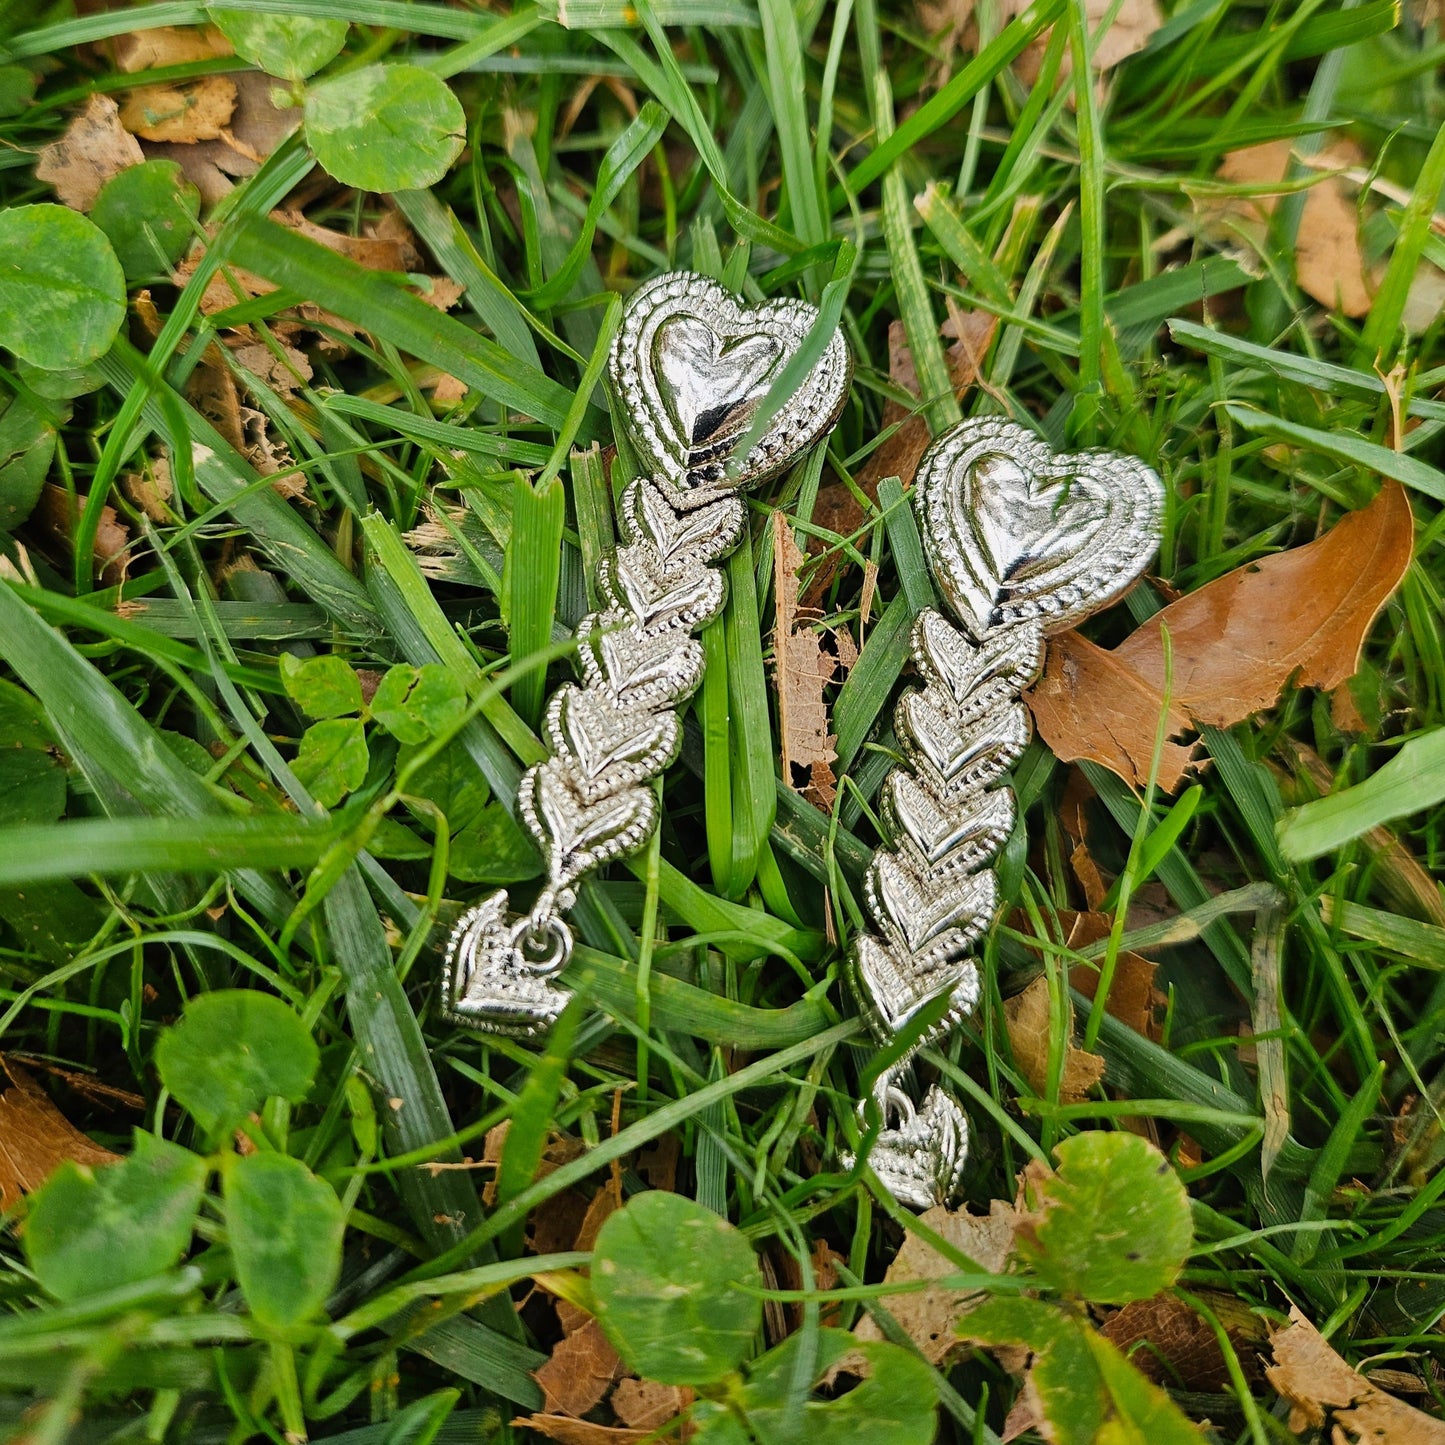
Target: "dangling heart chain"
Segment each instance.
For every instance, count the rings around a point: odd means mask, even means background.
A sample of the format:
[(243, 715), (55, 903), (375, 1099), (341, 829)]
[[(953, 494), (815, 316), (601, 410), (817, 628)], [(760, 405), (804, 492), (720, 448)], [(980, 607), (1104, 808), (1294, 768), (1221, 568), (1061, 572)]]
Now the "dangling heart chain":
[(1046, 634), (1070, 626), (1130, 587), (1157, 549), (1163, 494), (1157, 475), (1133, 458), (1099, 451), (1060, 456), (1015, 423), (990, 418), (966, 420), (937, 439), (921, 463), (914, 494), (931, 568), (960, 627), (929, 608), (915, 622), (911, 652), (925, 684), (900, 698), (894, 727), (906, 764), (885, 777), (882, 817), (895, 842), (876, 851), (866, 875), (864, 895), (877, 932), (856, 938), (850, 957), (850, 981), (877, 1039), (885, 1043), (927, 1004), (946, 996), (943, 1015), (879, 1081), (872, 1092), (880, 1128), (868, 1159), (881, 1181), (899, 1201), (921, 1211), (956, 1194), (966, 1156), (968, 1127), (961, 1105), (935, 1083), (917, 1107), (903, 1084), (920, 1049), (943, 1038), (977, 1003), (981, 984), (971, 949), (994, 918), (998, 887), (991, 863), (1015, 826), (1015, 795), (1000, 781), (1028, 744), (1031, 726), (1020, 695), (1040, 674)]
[(647, 470), (627, 486), (619, 506), (620, 545), (600, 562), (597, 583), (604, 606), (584, 619), (577, 630), (583, 682), (559, 687), (546, 710), (544, 732), (551, 756), (524, 774), (517, 812), (546, 859), (546, 883), (527, 916), (512, 920), (506, 892), (493, 893), (461, 917), (448, 945), (444, 982), (445, 1011), (459, 1023), (492, 1032), (531, 1034), (550, 1027), (571, 996), (558, 979), (574, 947), (567, 913), (584, 874), (643, 845), (658, 823), (654, 781), (676, 756), (682, 732), (677, 710), (702, 680), (702, 648), (690, 635), (723, 609), (725, 578), (714, 565), (732, 550), (741, 535), (745, 510), (737, 492), (775, 475), (834, 427), (852, 375), (846, 344), (836, 333), (801, 385), (779, 407), (745, 455), (737, 454), (772, 383), (802, 344), (818, 314), (806, 303), (780, 299), (749, 309), (705, 277), (673, 272), (645, 285), (630, 299), (609, 357), (609, 374), (629, 436)]
[[(935, 1083), (917, 1106), (905, 1086), (915, 1057), (972, 1011), (980, 993), (972, 948), (993, 919), (998, 893), (992, 862), (1015, 826), (1015, 800), (1003, 780), (1031, 735), (1021, 694), (1039, 676), (1045, 638), (1114, 600), (1135, 581), (1157, 549), (1164, 494), (1156, 474), (1133, 458), (1098, 450), (1058, 456), (1021, 425), (986, 417), (965, 421), (940, 437), (923, 458), (914, 490), (929, 562), (957, 625), (930, 608), (915, 623), (911, 650), (924, 684), (899, 700), (894, 724), (904, 762), (883, 783), (883, 818), (894, 841), (875, 852), (864, 884), (875, 931), (854, 941), (849, 977), (874, 1035), (885, 1044), (927, 1004), (944, 997), (943, 1013), (873, 1088), (879, 1128), (868, 1161), (901, 1202), (921, 1210), (957, 1192), (969, 1131), (961, 1105)], [(817, 320), (814, 308), (793, 300), (746, 308), (711, 280), (675, 272), (642, 287), (629, 302), (608, 362), (622, 421), (645, 467), (618, 505), (621, 544), (599, 564), (598, 589), (605, 603), (578, 627), (582, 683), (563, 685), (549, 701), (544, 728), (551, 755), (524, 775), (518, 814), (547, 859), (547, 881), (529, 914), (512, 920), (506, 892), (494, 893), (463, 915), (449, 943), (445, 974), (446, 1011), (460, 1023), (495, 1032), (530, 1034), (550, 1027), (571, 996), (558, 980), (574, 944), (566, 914), (584, 874), (640, 846), (658, 824), (654, 781), (676, 756), (681, 732), (678, 709), (701, 682), (702, 650), (691, 634), (722, 610), (726, 584), (714, 565), (736, 546), (745, 518), (738, 492), (777, 474), (836, 424), (852, 369), (840, 335), (741, 456), (761, 401)]]

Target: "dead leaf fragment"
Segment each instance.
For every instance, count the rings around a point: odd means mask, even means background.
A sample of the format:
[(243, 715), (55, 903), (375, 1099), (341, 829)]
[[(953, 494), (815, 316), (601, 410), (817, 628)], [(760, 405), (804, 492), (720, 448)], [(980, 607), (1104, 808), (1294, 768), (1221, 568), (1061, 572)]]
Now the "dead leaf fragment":
[[(932, 437), (922, 412), (890, 399), (885, 404), (881, 423), (886, 437), (864, 462), (856, 481), (871, 496), (876, 497), (877, 483), (885, 477), (896, 476), (906, 485), (912, 480)], [(960, 397), (974, 386), (997, 327), (997, 317), (988, 313), (960, 310), (954, 306), (939, 333), (952, 341), (945, 353), (955, 397)], [(916, 398), (920, 392), (914, 361), (901, 320), (889, 326), (889, 379), (898, 387)]]
[(547, 1361), (533, 1373), (544, 1392), (546, 1412), (581, 1418), (600, 1403), (622, 1370), (620, 1358), (594, 1319), (589, 1319), (583, 1326), (559, 1340)]
[[(1144, 48), (1153, 34), (1163, 25), (1164, 16), (1156, 0), (1123, 0), (1115, 6), (1115, 0), (1085, 0), (1084, 9), (1091, 39), (1091, 70), (1101, 76)], [(1052, 33), (1050, 26), (1023, 53), (1016, 64), (1020, 76), (1030, 85), (1037, 79)], [(1027, 9), (1028, 0), (1005, 0), (1000, 17), (1003, 21), (1015, 19)], [(1066, 50), (1059, 72), (1058, 85), (1063, 86), (1072, 72), (1072, 54)], [(1104, 86), (1101, 79), (1095, 89), (1102, 94)], [(1101, 29), (1113, 14), (1107, 30)]]
[(421, 259), (415, 238), (397, 212), (387, 210), (382, 219), (361, 236), (355, 236), (316, 224), (296, 210), (281, 209), (271, 212), (271, 220), (369, 269), (397, 272), (410, 272), (418, 267)]
[(1308, 1428), (1323, 1429), (1329, 1421), (1335, 1426), (1330, 1439), (1340, 1445), (1357, 1440), (1376, 1445), (1445, 1445), (1445, 1424), (1398, 1400), (1350, 1367), (1296, 1307), (1290, 1308), (1291, 1326), (1273, 1335), (1271, 1345), (1275, 1363), (1264, 1370), (1269, 1381), (1291, 1405), (1290, 1428), (1300, 1434)]
[[(1164, 707), (1163, 698), (1114, 654), (1096, 646), (1074, 630), (1050, 640), (1043, 676), (1025, 696), (1038, 731), (1062, 762), (1092, 761), (1111, 770), (1133, 786), (1142, 789), (1148, 780), (1157, 726)], [(1190, 729), (1190, 720), (1176, 702), (1169, 710), (1157, 784), (1166, 792), (1174, 792), (1195, 760), (1195, 748), (1175, 740)]]
[[(1004, 1001), (1004, 1018), (1015, 1062), (1036, 1095), (1042, 1097), (1048, 1092), (1050, 1044), (1056, 1032), (1047, 978), (1040, 974), (1019, 993)], [(1062, 1103), (1080, 1103), (1103, 1078), (1105, 1065), (1102, 1057), (1079, 1048), (1073, 1042), (1073, 1008), (1066, 998), (1067, 1021), (1064, 1065), (1059, 1097)]]
[(231, 76), (238, 93), (228, 133), (223, 139), (228, 146), (255, 166), (264, 161), (276, 147), (300, 126), (303, 112), (299, 106), (277, 103), (278, 97), (284, 102), (287, 98), (274, 79), (257, 71), (242, 71)]
[(125, 73), (193, 63), (232, 54), (232, 46), (217, 26), (163, 26), (129, 32), (117, 38), (114, 45), (114, 58), (117, 68)]
[(1357, 672), (1365, 638), (1379, 613), (1405, 576), (1413, 555), (1413, 516), (1408, 498), (1401, 484), (1388, 479), (1370, 505), (1347, 515), (1323, 538), (1238, 569), (1163, 609), (1115, 650), (1118, 657), (1158, 690), (1164, 685), (1163, 627), (1170, 629), (1175, 695), (1197, 721), (1225, 728), (1276, 702), (1286, 684), (1332, 689)]
[[(120, 109), (120, 120), (125, 129), (147, 141), (185, 144), (221, 140), (237, 107), (238, 85), (230, 76), (204, 75), (193, 81), (141, 85), (128, 93)], [(158, 27), (130, 33), (117, 39), (113, 50), (117, 67), (126, 74), (193, 63), (231, 54), (231, 46), (217, 27)]]
[(656, 1430), (675, 1418), (692, 1402), (692, 1392), (686, 1389), (628, 1376), (619, 1382), (609, 1402), (622, 1425), (641, 1430)]
[(0, 1061), (12, 1084), (0, 1096), (0, 1209), (11, 1210), (23, 1196), (36, 1191), (63, 1161), (70, 1160), (88, 1167), (116, 1162), (121, 1156), (102, 1148), (73, 1126), (24, 1069), (10, 1060)]
[[(1157, 964), (1133, 952), (1121, 951), (1117, 956), (1105, 1007), (1108, 1014), (1142, 1036), (1159, 1041), (1161, 1034), (1155, 1015), (1167, 999), (1154, 985)], [(1058, 917), (1065, 930), (1066, 946), (1076, 952), (1103, 941), (1111, 932), (1112, 920), (1108, 914), (1091, 912), (1079, 913), (1060, 909)], [(1069, 970), (1069, 984), (1091, 1000), (1095, 998), (1100, 976), (1099, 969), (1091, 964), (1079, 964)]]
[(972, 25), (975, 9), (974, 0), (918, 0), (916, 10), (920, 26), (925, 33), (933, 39), (940, 61), (945, 69), (955, 49), (969, 41), (970, 35), (977, 29)]
[[(1229, 1368), (1211, 1324), (1170, 1290), (1153, 1297), (1129, 1303), (1109, 1316), (1099, 1330), (1152, 1382), (1196, 1391), (1221, 1392), (1230, 1388)], [(1260, 1371), (1254, 1347), (1263, 1341), (1264, 1330), (1260, 1319), (1242, 1307), (1236, 1297), (1211, 1290), (1201, 1296), (1220, 1320), (1246, 1374), (1255, 1384)]]
[(159, 84), (138, 87), (127, 95), (120, 111), (121, 123), (127, 131), (149, 141), (187, 144), (222, 139), (235, 111), (237, 88), (229, 76), (209, 75), (185, 84)]
[[(1022, 1216), (1016, 1207), (995, 1199), (987, 1216), (935, 1205), (919, 1217), (919, 1223), (938, 1234), (986, 1273), (1001, 1274), (1006, 1271)], [(889, 1313), (934, 1366), (940, 1365), (963, 1346), (956, 1329), (957, 1320), (982, 1297), (978, 1291), (955, 1291), (941, 1286), (886, 1297)], [(958, 1273), (958, 1267), (915, 1233), (909, 1232), (887, 1271), (884, 1284), (899, 1285), (938, 1279)], [(853, 1331), (861, 1341), (877, 1341), (885, 1338), (872, 1318), (866, 1316)]]
[(121, 480), (123, 489), (131, 502), (152, 522), (167, 523), (174, 519), (167, 504), (174, 494), (174, 485), (169, 460), (163, 455), (150, 460), (146, 473), (127, 473)]
[[(1413, 515), (1401, 484), (1388, 479), (1370, 505), (1346, 516), (1321, 539), (1243, 566), (1165, 607), (1110, 653), (1071, 632), (1051, 640), (1044, 675), (1027, 697), (1041, 735), (1063, 761), (1091, 758), (1136, 787), (1147, 779), (1163, 697), (1165, 670), (1163, 629), (1168, 628), (1172, 653), (1172, 703), (1167, 726), (1170, 739), (1186, 729), (1186, 718), (1223, 729), (1275, 704), (1286, 685), (1334, 688), (1356, 672), (1364, 642), (1378, 614), (1406, 574), (1413, 552)], [(1189, 749), (1167, 741), (1158, 778), (1164, 791), (1174, 791), (1190, 762)]]
[(147, 1103), (143, 1095), (105, 1082), (92, 1073), (67, 1068), (49, 1059), (27, 1054), (10, 1055), (17, 1064), (22, 1063), (26, 1069), (44, 1073), (60, 1079), (69, 1087), (90, 1101), (108, 1109), (119, 1106), (138, 1111), (145, 1111)]
[[(1100, 28), (1114, 7), (1113, 0), (1085, 0), (1085, 14), (1094, 43), (1092, 49), (1093, 70), (1103, 73), (1144, 48), (1150, 37), (1163, 24), (1163, 16), (1155, 0), (1122, 0), (1107, 31), (1100, 33)], [(960, 43), (972, 45), (977, 39), (973, 0), (924, 0), (918, 7), (920, 21), (927, 33), (939, 35), (946, 56)], [(1019, 73), (1030, 84), (1038, 74), (1051, 31), (1046, 31), (1022, 55), (1018, 63)], [(1014, 19), (1027, 8), (1028, 0), (1004, 0), (996, 24)], [(1060, 72), (1060, 84), (1071, 71), (1067, 51)]]
[[(50, 534), (59, 546), (68, 552), (72, 551), (76, 525), (89, 500), (87, 494), (77, 494), (73, 500), (62, 486), (46, 483), (32, 518)], [(93, 559), (107, 585), (118, 585), (126, 576), (128, 568), (129, 529), (119, 520), (114, 506), (107, 504), (102, 508), (92, 548)]]
[(58, 139), (39, 150), (35, 171), (36, 178), (52, 186), (63, 204), (83, 212), (90, 210), (103, 186), (120, 172), (144, 161), (145, 156), (138, 141), (121, 124), (119, 108), (112, 97), (94, 93)]
[(817, 627), (809, 625), (818, 615), (799, 607), (799, 572), (806, 559), (794, 538), (788, 517), (780, 510), (773, 513), (775, 608), (775, 680), (779, 701), (780, 740), (783, 780), (821, 809), (829, 811), (836, 795), (836, 779), (831, 765), (836, 761), (836, 736), (829, 733), (829, 714), (823, 691), (837, 670), (837, 658), (824, 652)]
[[(1328, 173), (1307, 191), (1295, 244), (1296, 277), (1302, 289), (1319, 303), (1355, 318), (1367, 314), (1373, 301), (1359, 235), (1359, 218), (1351, 190), (1338, 175)], [(1283, 139), (1227, 153), (1217, 172), (1219, 179), (1232, 184), (1266, 186), (1282, 183), (1289, 169), (1293, 142)], [(1232, 201), (1217, 209), (1230, 215), (1263, 241), (1268, 221), (1278, 201), (1278, 195), (1259, 195)], [(1340, 171), (1362, 164), (1366, 157), (1353, 142), (1340, 140), (1311, 157), (1311, 163)]]

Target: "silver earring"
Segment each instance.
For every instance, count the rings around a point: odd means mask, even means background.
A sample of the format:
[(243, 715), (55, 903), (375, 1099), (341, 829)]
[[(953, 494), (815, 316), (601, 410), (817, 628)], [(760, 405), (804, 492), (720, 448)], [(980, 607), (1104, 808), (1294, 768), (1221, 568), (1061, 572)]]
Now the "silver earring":
[(925, 685), (902, 696), (894, 727), (906, 762), (885, 778), (881, 811), (894, 842), (876, 852), (865, 879), (866, 904), (877, 932), (857, 937), (849, 957), (849, 978), (874, 1035), (884, 1043), (940, 995), (949, 999), (943, 1018), (877, 1082), (872, 1096), (883, 1123), (868, 1161), (898, 1201), (921, 1211), (957, 1193), (967, 1150), (968, 1122), (959, 1103), (935, 1083), (917, 1106), (904, 1086), (918, 1050), (943, 1038), (977, 1004), (981, 981), (971, 952), (996, 912), (997, 884), (991, 864), (1015, 825), (1014, 794), (1000, 783), (1029, 741), (1030, 725), (1021, 694), (1040, 674), (1045, 638), (1114, 600), (1134, 582), (1158, 549), (1164, 493), (1157, 474), (1136, 459), (1099, 450), (1059, 455), (1023, 427), (994, 417), (967, 420), (938, 438), (921, 462), (914, 493), (931, 569), (958, 626), (930, 608), (916, 620), (911, 651)]
[(629, 301), (609, 357), (609, 374), (623, 422), (646, 470), (625, 490), (619, 505), (620, 545), (599, 564), (598, 589), (604, 604), (578, 626), (582, 681), (561, 686), (550, 699), (543, 728), (551, 756), (524, 774), (517, 813), (546, 861), (546, 882), (529, 914), (513, 919), (505, 891), (495, 892), (462, 916), (448, 943), (444, 973), (444, 1009), (454, 1021), (486, 1031), (529, 1035), (549, 1028), (571, 996), (557, 978), (570, 958), (574, 939), (565, 915), (575, 903), (577, 885), (587, 873), (642, 846), (658, 823), (653, 782), (675, 758), (682, 737), (678, 709), (701, 682), (702, 650), (691, 634), (722, 610), (726, 580), (714, 565), (737, 545), (746, 516), (739, 492), (776, 475), (832, 429), (840, 414), (852, 374), (843, 337), (835, 333), (819, 361), (777, 411), (746, 455), (738, 454), (764, 396), (817, 320), (816, 308), (797, 300), (776, 300), (749, 308), (707, 277), (671, 272), (641, 287)]

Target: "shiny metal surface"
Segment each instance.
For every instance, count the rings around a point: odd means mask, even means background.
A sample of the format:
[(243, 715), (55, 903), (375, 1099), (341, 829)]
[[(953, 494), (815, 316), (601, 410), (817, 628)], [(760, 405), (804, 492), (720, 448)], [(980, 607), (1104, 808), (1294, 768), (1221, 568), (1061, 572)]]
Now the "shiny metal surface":
[(582, 681), (561, 686), (549, 701), (543, 731), (551, 755), (523, 776), (517, 814), (546, 859), (547, 883), (528, 917), (512, 921), (506, 892), (495, 892), (462, 916), (447, 946), (443, 1006), (453, 1020), (483, 1030), (527, 1035), (550, 1027), (571, 995), (557, 979), (571, 954), (573, 936), (564, 916), (576, 901), (576, 886), (588, 872), (641, 846), (657, 825), (655, 780), (676, 756), (682, 731), (676, 709), (701, 682), (703, 652), (691, 634), (722, 610), (725, 580), (715, 565), (738, 543), (746, 514), (737, 492), (778, 473), (833, 428), (852, 374), (846, 347), (839, 334), (744, 457), (737, 452), (769, 387), (802, 343), (818, 313), (803, 301), (778, 300), (749, 308), (706, 277), (672, 272), (642, 287), (629, 301), (608, 362), (620, 417), (649, 472), (629, 483), (618, 510), (620, 545), (599, 564), (598, 590), (605, 603), (579, 626)]
[(965, 421), (936, 440), (919, 467), (916, 501), (930, 564), (958, 624), (929, 609), (915, 623), (911, 648), (924, 686), (901, 697), (894, 725), (905, 764), (884, 779), (882, 812), (893, 842), (875, 854), (866, 877), (866, 901), (876, 932), (856, 938), (849, 960), (849, 979), (876, 1037), (886, 1043), (929, 1002), (947, 995), (946, 1013), (876, 1085), (873, 1101), (883, 1122), (868, 1161), (897, 1199), (917, 1210), (946, 1201), (956, 1192), (966, 1155), (968, 1126), (961, 1106), (936, 1084), (916, 1109), (905, 1087), (917, 1051), (942, 1038), (976, 1006), (981, 981), (971, 951), (993, 919), (998, 888), (991, 864), (1016, 824), (1016, 807), (1004, 777), (1030, 740), (1030, 722), (1020, 695), (1040, 674), (1046, 633), (1061, 630), (1115, 599), (1134, 582), (1157, 550), (1164, 493), (1156, 475), (1136, 459), (1101, 451), (1059, 455), (1015, 423), (990, 418)]

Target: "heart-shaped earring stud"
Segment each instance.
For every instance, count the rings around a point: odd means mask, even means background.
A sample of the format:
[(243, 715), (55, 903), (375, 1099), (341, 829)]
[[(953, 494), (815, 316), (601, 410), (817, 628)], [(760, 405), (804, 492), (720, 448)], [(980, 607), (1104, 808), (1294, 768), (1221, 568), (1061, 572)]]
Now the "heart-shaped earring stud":
[(1108, 452), (1054, 453), (1043, 441), (1014, 422), (982, 417), (957, 425), (930, 449), (917, 473), (916, 496), (933, 573), (955, 613), (978, 635), (1001, 626), (1036, 621), (1046, 633), (1061, 630), (1110, 602), (1131, 585), (1157, 550), (1164, 495), (1156, 473), (1135, 458)]
[(880, 1131), (870, 1161), (894, 1196), (914, 1209), (945, 1202), (958, 1183), (967, 1136), (960, 1107), (935, 1085), (916, 1111), (899, 1084), (913, 1053), (942, 1037), (974, 1008), (979, 992), (978, 970), (969, 954), (992, 920), (997, 892), (991, 864), (1015, 824), (1016, 804), (1003, 779), (1031, 735), (1022, 695), (1042, 667), (1045, 634), (1063, 629), (1117, 598), (1135, 581), (1157, 550), (1164, 495), (1156, 473), (1134, 458), (1100, 451), (1056, 455), (1038, 438), (1013, 422), (992, 418), (967, 420), (937, 439), (919, 466), (915, 496), (930, 565), (960, 627), (930, 609), (919, 616), (911, 650), (925, 685), (899, 700), (894, 725), (907, 766), (885, 778), (883, 812), (895, 840), (876, 854), (867, 874), (866, 901), (878, 933), (857, 938), (850, 956), (850, 978), (866, 1019), (883, 1042), (941, 994), (951, 1000), (943, 1018), (886, 1078), (877, 1102), (897, 1124)]
[(543, 732), (551, 755), (523, 776), (517, 814), (546, 859), (547, 882), (528, 916), (513, 920), (505, 892), (494, 893), (463, 915), (451, 937), (445, 970), (444, 1007), (454, 1021), (484, 1030), (530, 1035), (550, 1027), (571, 996), (557, 978), (572, 953), (572, 935), (565, 918), (585, 873), (641, 846), (657, 825), (658, 805), (653, 783), (675, 756), (682, 735), (676, 710), (702, 679), (702, 650), (690, 634), (722, 610), (726, 586), (715, 564), (735, 547), (744, 525), (744, 505), (731, 493), (777, 474), (831, 430), (842, 408), (852, 369), (846, 346), (836, 332), (797, 389), (778, 407), (745, 456), (740, 449), (757, 422), (760, 404), (817, 323), (817, 311), (802, 301), (778, 300), (749, 307), (707, 278), (675, 272), (640, 287), (626, 306), (607, 366), (623, 423), (648, 472), (629, 483), (618, 506), (619, 546), (599, 563), (598, 590), (606, 605), (583, 619), (578, 631), (582, 681), (560, 688), (546, 711)]
[(648, 283), (632, 296), (608, 362), (615, 391), (627, 409), (631, 437), (657, 477), (668, 479), (684, 494), (700, 489), (751, 487), (776, 474), (833, 427), (841, 411), (851, 377), (851, 362), (842, 336), (836, 332), (806, 379), (783, 403), (746, 457), (736, 455), (763, 398), (817, 321), (817, 310), (807, 303), (783, 298), (748, 307), (708, 277), (674, 272)]

